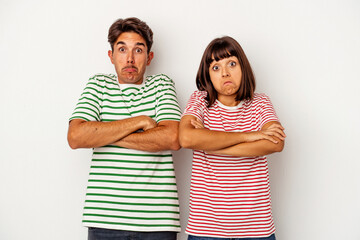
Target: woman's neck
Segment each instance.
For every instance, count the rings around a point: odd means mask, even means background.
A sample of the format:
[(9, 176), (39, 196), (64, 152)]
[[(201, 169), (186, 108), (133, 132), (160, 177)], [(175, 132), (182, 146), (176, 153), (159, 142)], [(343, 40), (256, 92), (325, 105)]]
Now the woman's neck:
[(217, 100), (221, 102), (223, 105), (233, 107), (233, 106), (237, 106), (240, 102), (241, 101), (236, 101), (236, 96), (225, 96), (221, 95), (220, 97), (219, 95)]

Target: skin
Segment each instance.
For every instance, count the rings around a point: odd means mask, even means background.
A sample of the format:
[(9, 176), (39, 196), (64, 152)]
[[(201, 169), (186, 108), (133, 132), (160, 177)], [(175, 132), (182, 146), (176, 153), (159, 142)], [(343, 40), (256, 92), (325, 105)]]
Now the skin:
[(239, 102), (234, 100), (238, 90), (240, 86), (241, 81), (242, 73), (238, 59), (234, 56), (230, 56), (232, 57), (222, 59), (218, 61), (214, 61), (210, 64), (209, 71), (210, 78), (213, 85), (218, 94), (218, 100), (222, 103), (227, 106), (236, 106)]
[(139, 34), (132, 32), (125, 32), (121, 33), (114, 44), (113, 51), (109, 50), (108, 55), (111, 61), (114, 66), (118, 76), (118, 80), (120, 84), (142, 84), (146, 68), (146, 66), (149, 66), (155, 54), (152, 52), (147, 53), (146, 41)]
[[(110, 144), (113, 144), (133, 149), (142, 150), (152, 152), (167, 150), (178, 150), (180, 147), (178, 140), (178, 131), (179, 123), (176, 121), (162, 121), (158, 123), (148, 116), (139, 116), (111, 122), (105, 122), (87, 121), (80, 119), (75, 119), (69, 122), (68, 137), (68, 143), (72, 149), (83, 148), (95, 148)], [(139, 34), (132, 32), (125, 32), (120, 35), (114, 45), (114, 50), (107, 52), (111, 62), (114, 66), (118, 76), (118, 80), (120, 84), (141, 84), (144, 78), (144, 74), (147, 66), (149, 66), (154, 55), (153, 52), (148, 52), (145, 40)], [(143, 132), (134, 133), (139, 130), (143, 130)]]
[[(279, 122), (269, 122), (264, 125), (260, 131), (250, 132), (229, 132), (209, 130), (204, 128), (202, 121), (191, 115), (184, 115), (180, 122), (180, 130), (179, 137), (181, 147), (205, 151), (212, 154), (221, 154), (245, 157), (261, 156), (282, 151), (285, 137), (284, 129)], [(240, 103), (236, 100), (236, 94), (240, 86), (242, 73), (238, 59), (234, 56), (211, 62), (209, 69), (209, 74), (214, 87), (218, 94), (218, 100), (223, 104), (227, 106), (235, 106)]]
[[(258, 133), (261, 134), (265, 134), (263, 139), (258, 138), (258, 140), (250, 139), (248, 137), (247, 141), (222, 148), (217, 145), (217, 150), (211, 150), (201, 149), (210, 154), (219, 154), (236, 156), (247, 157), (251, 157), (262, 156), (270, 154), (276, 152), (282, 152), (284, 145), (284, 140), (286, 136), (283, 131), (284, 129), (279, 122), (273, 121), (265, 124), (259, 132), (253, 132), (248, 134)], [(199, 119), (195, 118), (190, 120), (192, 126), (196, 129), (204, 129), (203, 123)]]

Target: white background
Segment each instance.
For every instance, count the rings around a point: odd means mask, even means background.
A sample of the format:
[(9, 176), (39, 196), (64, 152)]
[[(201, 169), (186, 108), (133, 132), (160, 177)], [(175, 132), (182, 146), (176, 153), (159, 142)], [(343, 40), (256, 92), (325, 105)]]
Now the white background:
[[(160, 1), (92, 1), (54, 0), (40, 1), (0, 0), (0, 72), (1, 76), (0, 161), (0, 240), (25, 239), (86, 239), (87, 233), (81, 222), (91, 150), (70, 150), (66, 140), (68, 120), (89, 76), (98, 73), (115, 72), (107, 56), (107, 32), (109, 27), (117, 18), (135, 16), (147, 22), (154, 31), (154, 47), (155, 57), (147, 73), (165, 73), (174, 79), (182, 109), (195, 88), (195, 76), (204, 49), (213, 38), (228, 34), (238, 40), (246, 52), (257, 78), (257, 92), (265, 92), (271, 99), (288, 135), (284, 152), (269, 156), (273, 208), (278, 240), (327, 239), (360, 240), (360, 166), (359, 149), (360, 121), (359, 73), (360, 63), (360, 2), (356, 0), (335, 0), (271, 1), (249, 0), (225, 1), (204, 0)], [(180, 199), (182, 232), (178, 239), (186, 239), (185, 230), (188, 213), (188, 202), (191, 165), (191, 150), (181, 150), (175, 153), (175, 163)]]

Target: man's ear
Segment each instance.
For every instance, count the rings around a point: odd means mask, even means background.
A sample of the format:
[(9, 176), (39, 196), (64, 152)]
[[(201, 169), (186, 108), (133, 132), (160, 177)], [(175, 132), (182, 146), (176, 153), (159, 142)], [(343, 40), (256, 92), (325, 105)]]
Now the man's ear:
[(109, 50), (108, 53), (108, 55), (110, 59), (112, 64), (114, 64), (113, 59), (113, 55), (111, 50)]
[(150, 51), (152, 52), (149, 52), (147, 62), (147, 64), (145, 65), (149, 66), (154, 56), (154, 52)]

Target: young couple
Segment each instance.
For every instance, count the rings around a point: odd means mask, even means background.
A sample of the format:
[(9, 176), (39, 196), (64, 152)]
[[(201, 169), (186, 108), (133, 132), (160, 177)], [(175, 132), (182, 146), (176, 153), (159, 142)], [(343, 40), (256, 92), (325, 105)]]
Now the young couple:
[(192, 94), (183, 114), (178, 105), (174, 83), (168, 76), (161, 74), (144, 77), (146, 67), (150, 65), (155, 54), (150, 50), (153, 42), (153, 33), (146, 23), (136, 18), (118, 19), (109, 29), (108, 40), (111, 46), (108, 55), (115, 68), (116, 74), (98, 74), (90, 78), (70, 119), (68, 134), (68, 141), (71, 148), (93, 148), (93, 152), (83, 215), (83, 225), (89, 228), (88, 239), (93, 240), (128, 239), (163, 240), (175, 239), (180, 230), (179, 207), (171, 150), (177, 150), (181, 147), (194, 149), (191, 185), (190, 214), (186, 230), (191, 240), (229, 239), (275, 239), (275, 230), (271, 209), (269, 177), (266, 155), (283, 150), (285, 136), (284, 130), (267, 95), (255, 93), (255, 79), (246, 55), (237, 41), (228, 36), (214, 39), (205, 49), (196, 78), (197, 91)]

